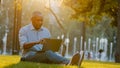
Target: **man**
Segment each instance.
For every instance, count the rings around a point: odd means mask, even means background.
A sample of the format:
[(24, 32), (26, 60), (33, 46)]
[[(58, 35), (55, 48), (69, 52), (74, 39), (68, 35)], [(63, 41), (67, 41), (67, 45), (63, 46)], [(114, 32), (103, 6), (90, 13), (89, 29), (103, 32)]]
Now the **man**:
[(71, 61), (59, 55), (58, 55), (52, 51), (51, 50), (47, 51), (42, 51), (42, 47), (44, 47), (45, 39), (43, 38), (49, 38), (51, 37), (50, 33), (48, 29), (42, 26), (43, 24), (43, 18), (42, 14), (38, 11), (34, 11), (36, 12), (33, 12), (31, 19), (31, 23), (21, 28), (19, 32), (19, 40), (22, 51), (23, 49), (22, 60), (27, 61), (35, 62), (46, 63), (62, 64), (66, 64), (77, 65), (77, 62), (78, 64), (80, 58), (80, 54), (78, 53), (77, 53), (73, 56)]
[(106, 54), (103, 49), (99, 49), (98, 53), (98, 57), (100, 61), (106, 61), (107, 59)]

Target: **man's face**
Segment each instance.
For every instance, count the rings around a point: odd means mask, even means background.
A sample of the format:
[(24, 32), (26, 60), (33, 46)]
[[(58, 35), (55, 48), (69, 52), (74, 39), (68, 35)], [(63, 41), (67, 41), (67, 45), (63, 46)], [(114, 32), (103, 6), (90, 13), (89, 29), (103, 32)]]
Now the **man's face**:
[(37, 16), (33, 16), (31, 19), (33, 27), (37, 30), (40, 29), (43, 23), (43, 18), (41, 16), (35, 15)]

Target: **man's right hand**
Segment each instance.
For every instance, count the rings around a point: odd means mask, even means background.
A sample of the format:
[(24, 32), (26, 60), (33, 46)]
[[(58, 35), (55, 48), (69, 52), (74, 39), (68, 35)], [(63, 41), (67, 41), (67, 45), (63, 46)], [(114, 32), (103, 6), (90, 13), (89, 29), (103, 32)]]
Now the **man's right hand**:
[(46, 40), (45, 39), (41, 39), (38, 43), (40, 44), (44, 44), (42, 45), (46, 44)]

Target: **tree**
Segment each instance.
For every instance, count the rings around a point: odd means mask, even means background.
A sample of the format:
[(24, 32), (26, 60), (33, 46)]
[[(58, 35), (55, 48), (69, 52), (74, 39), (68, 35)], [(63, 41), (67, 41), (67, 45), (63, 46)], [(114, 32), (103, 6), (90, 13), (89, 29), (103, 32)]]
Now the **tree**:
[(13, 28), (14, 26), (13, 31), (13, 43), (12, 50), (12, 54), (18, 54), (19, 52), (19, 47), (20, 49), (18, 37), (20, 26), (21, 28), (21, 21), (22, 7), (22, 0), (15, 0), (14, 13), (14, 24)]
[[(118, 26), (120, 26), (119, 23), (120, 21), (119, 20), (120, 16), (117, 14), (117, 10), (118, 12), (119, 13), (120, 13), (120, 10), (118, 10), (119, 5), (118, 7), (118, 5), (120, 2), (119, 0), (85, 0), (87, 1), (81, 0), (64, 0), (65, 4), (67, 4), (67, 6), (72, 8), (75, 12), (75, 14), (71, 17), (77, 19), (81, 21), (81, 19), (82, 17), (85, 23), (86, 25), (87, 23), (89, 27), (91, 24), (94, 24), (95, 27), (95, 24), (99, 21), (97, 20), (101, 20), (102, 17), (106, 15), (110, 17), (112, 20), (111, 24), (115, 26), (116, 27), (117, 23), (118, 25), (117, 28), (119, 31), (120, 27)], [(120, 42), (119, 38), (120, 32), (118, 31), (117, 40), (117, 45), (115, 51), (116, 49), (116, 57), (115, 57), (118, 62), (120, 62), (120, 45), (119, 47), (120, 43), (118, 42)], [(117, 19), (117, 15), (118, 15), (118, 20)], [(91, 17), (93, 17), (92, 19), (91, 21)], [(118, 21), (119, 22), (118, 23), (116, 22)]]
[(72, 18), (77, 19), (78, 19), (78, 21), (82, 22), (82, 34), (83, 38), (82, 45), (82, 50), (84, 50), (84, 43), (86, 35), (86, 32), (85, 34), (86, 30), (86, 25), (88, 22), (88, 15), (91, 10), (92, 10), (93, 4), (91, 4), (92, 2), (92, 0), (86, 0), (86, 2), (83, 1), (85, 0), (78, 0), (80, 1), (76, 0), (68, 0), (63, 2), (65, 3), (65, 4), (73, 9), (75, 12), (72, 16)]
[(115, 50), (115, 62), (120, 63), (120, 0), (118, 0), (118, 8), (117, 21), (118, 22), (117, 29), (118, 29), (117, 34), (117, 44)]

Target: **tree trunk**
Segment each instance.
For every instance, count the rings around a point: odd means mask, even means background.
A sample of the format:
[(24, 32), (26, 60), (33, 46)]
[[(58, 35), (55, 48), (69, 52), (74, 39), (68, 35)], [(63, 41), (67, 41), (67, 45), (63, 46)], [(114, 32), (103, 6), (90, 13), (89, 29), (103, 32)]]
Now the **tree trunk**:
[(120, 0), (118, 0), (118, 5), (119, 3), (118, 8), (118, 12), (117, 23), (118, 21), (117, 30), (117, 44), (115, 50), (115, 61), (116, 63), (120, 63)]
[(14, 11), (14, 23), (13, 36), (13, 41), (12, 50), (12, 54), (19, 54), (19, 47), (20, 49), (18, 37), (20, 26), (21, 28), (21, 21), (22, 7), (22, 0), (16, 0), (14, 1), (18, 3), (15, 3), (14, 8), (15, 6)]

